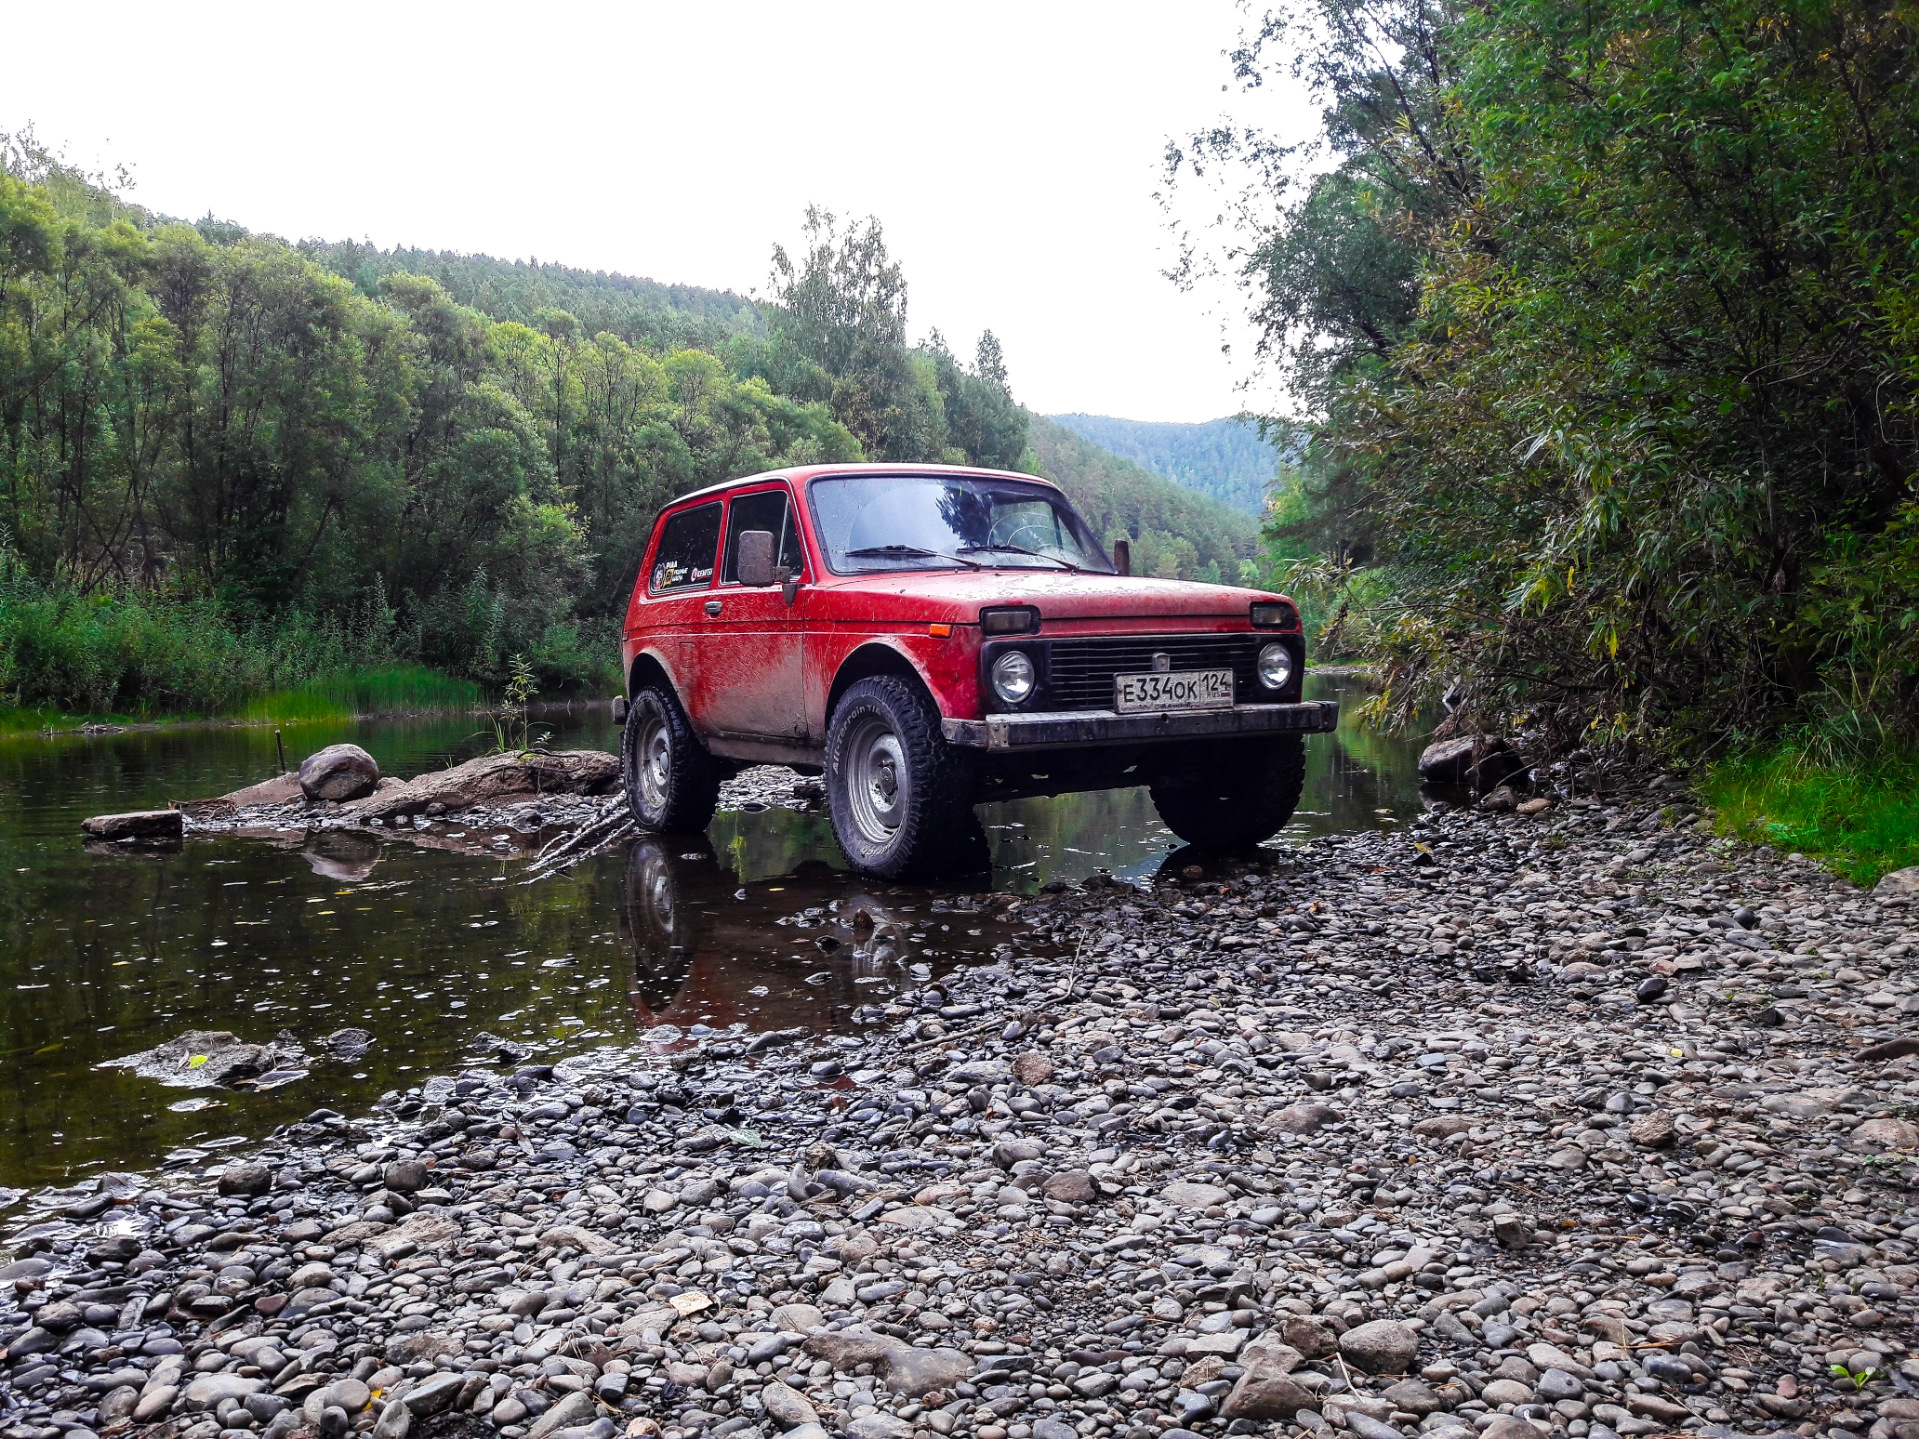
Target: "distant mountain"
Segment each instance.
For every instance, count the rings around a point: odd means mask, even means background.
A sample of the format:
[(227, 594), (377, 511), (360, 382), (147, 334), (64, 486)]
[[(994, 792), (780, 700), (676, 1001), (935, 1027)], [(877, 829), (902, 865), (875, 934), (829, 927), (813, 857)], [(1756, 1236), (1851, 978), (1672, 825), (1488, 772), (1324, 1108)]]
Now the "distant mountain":
[(1149, 422), (1082, 414), (1060, 414), (1046, 417), (1110, 452), (1243, 513), (1259, 516), (1266, 500), (1266, 487), (1278, 471), (1281, 457), (1277, 447), (1261, 439), (1255, 424), (1232, 417), (1200, 423)]
[(1245, 514), (1112, 453), (1066, 427), (1033, 414), (1028, 435), (1034, 470), (1059, 484), (1091, 524), (1103, 545), (1123, 536), (1132, 542), (1134, 574), (1226, 583), (1245, 583), (1244, 564), (1255, 556), (1259, 541), (1258, 524)]

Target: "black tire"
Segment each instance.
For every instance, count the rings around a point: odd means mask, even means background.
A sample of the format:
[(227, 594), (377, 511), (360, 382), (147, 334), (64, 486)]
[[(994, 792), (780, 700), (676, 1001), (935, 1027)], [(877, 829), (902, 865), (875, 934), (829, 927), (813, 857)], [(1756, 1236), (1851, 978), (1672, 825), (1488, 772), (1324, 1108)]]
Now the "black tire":
[(941, 873), (951, 868), (968, 832), (975, 787), (974, 768), (968, 757), (944, 742), (937, 713), (918, 686), (895, 676), (876, 676), (852, 684), (838, 703), (829, 726), (824, 782), (835, 835), (853, 870), (886, 879)]
[(1203, 848), (1225, 850), (1254, 846), (1278, 833), (1291, 819), (1302, 794), (1305, 771), (1304, 737), (1293, 735), (1273, 739), (1226, 741), (1207, 745), (1158, 773), (1151, 786), (1151, 795), (1162, 820), (1181, 839)]
[(643, 686), (632, 698), (621, 742), (622, 781), (635, 821), (642, 830), (665, 833), (703, 832), (716, 812), (722, 769), (700, 742), (676, 696), (661, 683)]

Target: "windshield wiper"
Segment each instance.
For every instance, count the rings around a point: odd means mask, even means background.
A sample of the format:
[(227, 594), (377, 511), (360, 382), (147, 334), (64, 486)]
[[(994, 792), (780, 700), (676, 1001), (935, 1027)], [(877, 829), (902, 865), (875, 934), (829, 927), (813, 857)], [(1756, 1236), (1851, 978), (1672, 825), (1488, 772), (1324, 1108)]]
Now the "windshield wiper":
[(1067, 570), (1076, 573), (1080, 572), (1080, 568), (1058, 556), (1047, 554), (1012, 544), (992, 544), (962, 546), (962, 552), (1011, 552), (1051, 561), (1061, 565)]
[(890, 544), (843, 551), (844, 558), (940, 558), (975, 569), (984, 568), (979, 562), (910, 545)]

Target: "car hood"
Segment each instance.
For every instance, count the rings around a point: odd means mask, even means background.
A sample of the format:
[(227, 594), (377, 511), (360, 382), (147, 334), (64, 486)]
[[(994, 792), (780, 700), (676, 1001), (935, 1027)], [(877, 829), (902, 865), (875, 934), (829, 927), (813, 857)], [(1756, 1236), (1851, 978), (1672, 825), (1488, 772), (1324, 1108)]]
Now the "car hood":
[(1171, 618), (1196, 619), (1245, 618), (1251, 602), (1285, 597), (1270, 592), (1197, 582), (1058, 571), (998, 568), (979, 571), (946, 571), (836, 577), (824, 586), (843, 596), (867, 595), (893, 614), (953, 622), (976, 622), (980, 608), (996, 605), (1033, 605), (1044, 620), (1098, 619), (1107, 620)]

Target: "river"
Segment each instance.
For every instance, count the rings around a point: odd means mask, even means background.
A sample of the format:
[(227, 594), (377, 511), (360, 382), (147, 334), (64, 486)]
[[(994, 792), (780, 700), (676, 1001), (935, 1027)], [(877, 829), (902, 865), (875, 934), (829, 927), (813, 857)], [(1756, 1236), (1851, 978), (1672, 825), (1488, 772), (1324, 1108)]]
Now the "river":
[[(11, 1191), (121, 1169), (193, 1166), (323, 1106), (350, 1114), (431, 1074), (497, 1062), (502, 1049), (544, 1063), (595, 1045), (669, 1040), (699, 1027), (850, 1029), (905, 976), (990, 958), (1015, 935), (980, 880), (941, 888), (870, 884), (847, 874), (824, 815), (777, 807), (720, 813), (704, 842), (642, 840), (537, 884), (520, 883), (520, 859), (481, 860), (390, 840), (360, 855), (234, 838), (196, 839), (164, 855), (83, 847), (81, 817), (221, 793), (275, 772), (275, 731), (259, 727), (183, 727), (110, 736), (4, 739), (0, 751), (0, 1210), (20, 1197)], [(1104, 870), (1129, 879), (1187, 861), (1140, 789), (989, 805), (980, 810), (993, 857), (990, 891), (1013, 895)], [(1306, 798), (1281, 843), (1396, 824), (1417, 812), (1416, 741), (1378, 738), (1351, 722), (1361, 691), (1351, 680), (1314, 678), (1308, 696), (1347, 702), (1340, 733), (1310, 740)], [(103, 1064), (192, 1030), (230, 1031), (253, 1043), (290, 1033), (310, 1055), (304, 1078), (264, 1093), (173, 1087)], [(492, 743), (470, 715), (286, 728), (290, 759), (350, 739), (403, 778), (475, 754)], [(615, 748), (616, 731), (604, 706), (544, 720), (556, 745)], [(891, 927), (892, 942), (855, 953), (853, 917), (861, 908)], [(323, 1038), (349, 1027), (370, 1031), (373, 1044), (356, 1056), (332, 1058)]]

